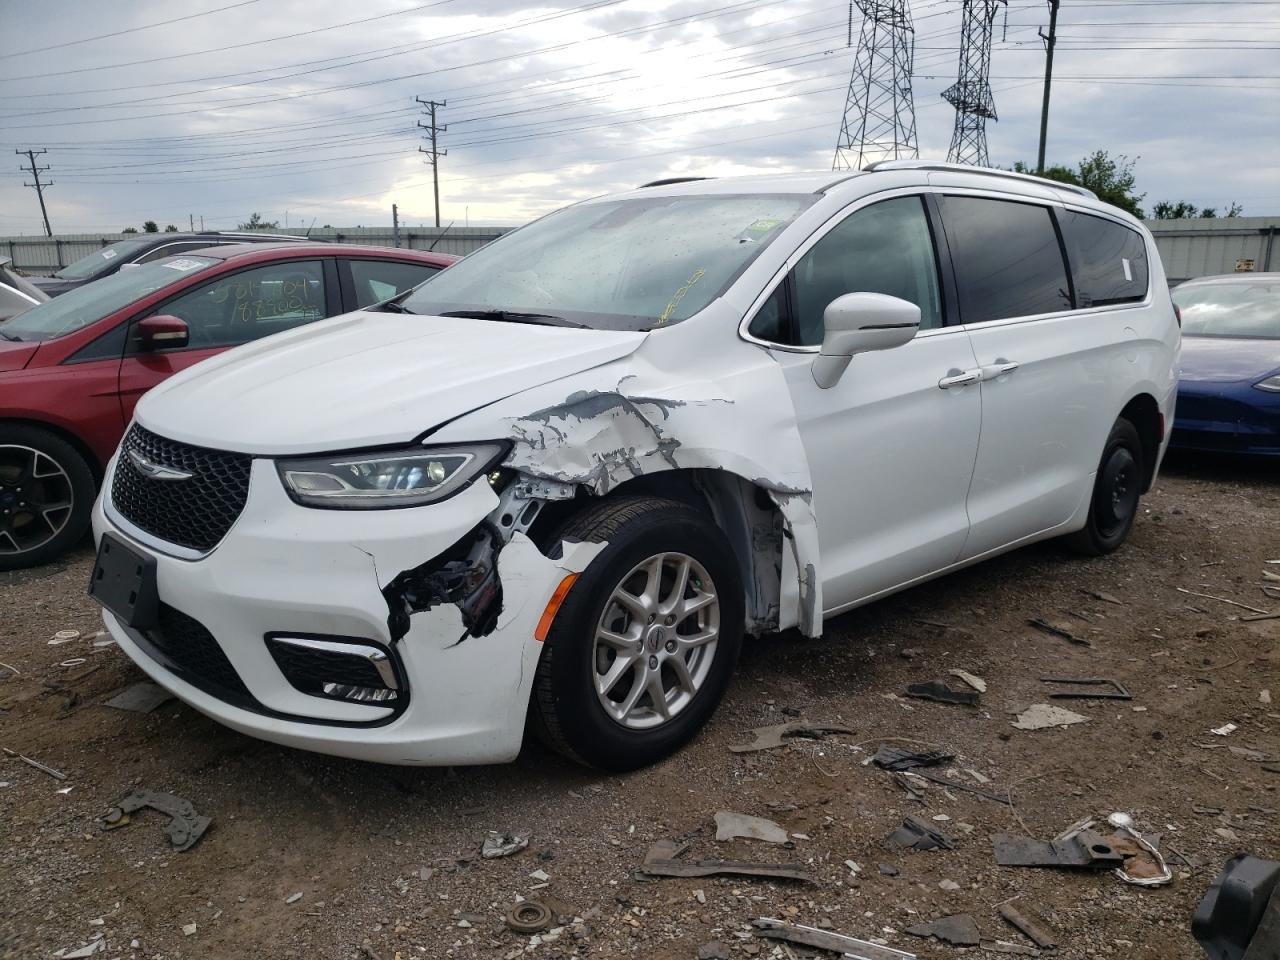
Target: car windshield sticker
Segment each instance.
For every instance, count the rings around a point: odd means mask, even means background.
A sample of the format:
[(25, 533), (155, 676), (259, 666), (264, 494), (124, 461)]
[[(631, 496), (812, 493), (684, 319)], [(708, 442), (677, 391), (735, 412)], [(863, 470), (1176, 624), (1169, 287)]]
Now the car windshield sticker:
[(174, 259), (163, 264), (163, 266), (183, 272), (198, 268), (203, 265), (201, 261), (188, 259)]
[(690, 277), (688, 281), (675, 292), (657, 320), (658, 325), (665, 323), (669, 320), (676, 307), (693, 285), (705, 275), (705, 269), (699, 267)]
[(762, 218), (755, 221), (747, 226), (736, 238), (739, 243), (750, 243), (757, 242), (768, 233), (783, 223), (783, 219), (773, 218)]
[(117, 251), (109, 249), (105, 249), (101, 251), (101, 255), (104, 259), (108, 259), (108, 260), (117, 256)]
[(1132, 282), (1133, 279), (1132, 274), (1130, 260), (1127, 258), (1122, 258), (1122, 264), (1126, 282)]

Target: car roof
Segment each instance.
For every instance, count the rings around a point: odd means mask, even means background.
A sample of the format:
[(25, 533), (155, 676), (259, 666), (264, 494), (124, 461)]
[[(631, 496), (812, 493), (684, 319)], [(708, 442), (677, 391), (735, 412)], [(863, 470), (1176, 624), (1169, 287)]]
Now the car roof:
[(197, 256), (223, 260), (233, 260), (268, 261), (285, 258), (336, 256), (353, 257), (375, 257), (444, 266), (460, 258), (450, 254), (380, 246), (311, 242), (255, 243), (223, 244), (202, 249), (191, 250), (175, 256)]
[(1194, 285), (1218, 285), (1242, 283), (1280, 283), (1280, 272), (1251, 272), (1243, 271), (1239, 273), (1216, 275), (1190, 279), (1178, 285), (1179, 287)]

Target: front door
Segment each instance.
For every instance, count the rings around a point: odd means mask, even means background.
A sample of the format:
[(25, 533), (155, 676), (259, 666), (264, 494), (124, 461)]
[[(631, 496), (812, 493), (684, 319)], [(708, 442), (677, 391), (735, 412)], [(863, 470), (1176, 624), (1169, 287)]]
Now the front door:
[(224, 274), (187, 291), (153, 309), (150, 313), (177, 316), (188, 324), (190, 339), (186, 347), (169, 350), (141, 350), (132, 336), (120, 369), (119, 390), (123, 417), (128, 422), (141, 395), (174, 374), (228, 348), (328, 316), (331, 312), (323, 260), (278, 262)]
[[(863, 206), (828, 231), (798, 262), (785, 281), (758, 312), (749, 329), (752, 335), (781, 344), (772, 351), (785, 370), (811, 472), (826, 614), (955, 563), (969, 529), (965, 501), (972, 474), (981, 421), (980, 385), (970, 381), (977, 362), (965, 330), (946, 326), (935, 251), (925, 204), (920, 196), (902, 196)], [(812, 349), (822, 342), (824, 309), (835, 297), (852, 292), (875, 292), (899, 297), (921, 307), (921, 332), (903, 347), (855, 356), (837, 385), (823, 390), (812, 377)]]

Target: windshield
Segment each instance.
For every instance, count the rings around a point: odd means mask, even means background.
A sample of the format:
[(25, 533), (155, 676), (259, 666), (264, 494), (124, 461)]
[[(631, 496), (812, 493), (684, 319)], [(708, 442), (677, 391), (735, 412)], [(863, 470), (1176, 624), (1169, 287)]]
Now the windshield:
[(421, 314), (474, 311), (549, 315), (598, 329), (647, 330), (684, 321), (719, 296), (753, 259), (816, 197), (807, 193), (661, 196), (582, 204), (566, 208), (504, 236), (430, 278), (401, 303), (406, 310)]
[(1183, 336), (1199, 337), (1280, 339), (1280, 283), (1241, 283), (1199, 284), (1176, 288), (1171, 295), (1181, 312)]
[(131, 256), (152, 243), (152, 239), (137, 238), (116, 242), (78, 260), (54, 274), (55, 279), (80, 280), (94, 277), (106, 271), (112, 266), (127, 261)]
[(98, 281), (75, 288), (0, 325), (0, 339), (14, 339), (35, 341), (48, 340), (74, 332), (151, 293), (221, 262), (210, 258), (179, 256), (125, 270)]

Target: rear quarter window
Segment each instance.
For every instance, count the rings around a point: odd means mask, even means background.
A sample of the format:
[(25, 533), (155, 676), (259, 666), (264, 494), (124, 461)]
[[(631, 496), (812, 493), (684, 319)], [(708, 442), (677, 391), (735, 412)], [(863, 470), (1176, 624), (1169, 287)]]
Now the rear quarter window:
[(1147, 296), (1149, 275), (1146, 245), (1143, 238), (1137, 231), (1111, 220), (1073, 211), (1059, 211), (1059, 220), (1072, 268), (1077, 296), (1077, 306), (1081, 309), (1142, 301)]

